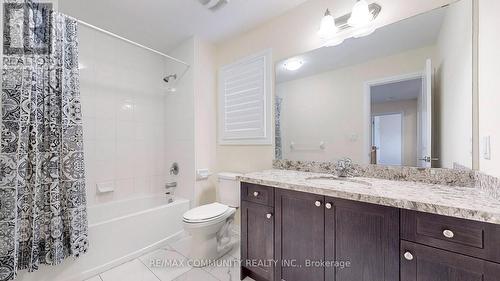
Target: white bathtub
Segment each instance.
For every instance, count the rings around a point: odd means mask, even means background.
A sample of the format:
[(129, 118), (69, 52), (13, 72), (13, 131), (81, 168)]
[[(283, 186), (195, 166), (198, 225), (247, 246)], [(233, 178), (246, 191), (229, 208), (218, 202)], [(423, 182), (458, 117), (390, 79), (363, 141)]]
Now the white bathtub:
[(88, 253), (76, 260), (70, 259), (60, 265), (53, 267), (43, 266), (41, 270), (33, 273), (22, 272), (16, 280), (27, 281), (81, 281), (107, 270), (115, 266), (138, 257), (147, 252), (163, 246), (171, 238), (181, 233), (183, 229), (182, 222), (182, 216), (189, 208), (189, 201), (184, 199), (176, 199), (173, 203), (167, 204), (166, 199), (162, 197), (149, 197), (110, 203), (93, 206), (88, 208), (89, 231), (90, 248)]

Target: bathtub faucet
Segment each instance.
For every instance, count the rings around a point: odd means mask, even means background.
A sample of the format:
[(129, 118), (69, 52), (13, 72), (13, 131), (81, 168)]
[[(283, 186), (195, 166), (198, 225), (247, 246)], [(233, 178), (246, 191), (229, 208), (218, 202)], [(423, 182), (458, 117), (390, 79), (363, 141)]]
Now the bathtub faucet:
[(177, 182), (167, 182), (165, 185), (166, 193), (165, 191), (166, 198), (168, 203), (172, 203), (174, 201), (174, 197), (175, 189), (177, 186)]

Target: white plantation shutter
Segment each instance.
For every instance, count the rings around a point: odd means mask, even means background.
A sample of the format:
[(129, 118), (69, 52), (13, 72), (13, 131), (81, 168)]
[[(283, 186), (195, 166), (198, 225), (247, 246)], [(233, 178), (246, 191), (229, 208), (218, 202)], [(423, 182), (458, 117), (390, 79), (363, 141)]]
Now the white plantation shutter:
[(271, 117), (271, 95), (270, 90), (271, 86), (270, 67), (271, 53), (269, 51), (244, 59), (238, 62), (224, 67), (220, 70), (219, 77), (219, 144), (272, 144), (272, 126), (270, 125)]

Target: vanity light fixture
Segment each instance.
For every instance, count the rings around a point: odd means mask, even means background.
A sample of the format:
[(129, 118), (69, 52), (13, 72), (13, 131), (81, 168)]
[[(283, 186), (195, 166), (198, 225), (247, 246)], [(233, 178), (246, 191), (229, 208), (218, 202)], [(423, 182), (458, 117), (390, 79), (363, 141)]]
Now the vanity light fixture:
[(299, 59), (290, 59), (283, 64), (284, 68), (289, 71), (295, 71), (299, 69), (303, 66), (304, 63), (303, 60)]
[(327, 41), (326, 42), (324, 45), (326, 47), (330, 47), (337, 46), (343, 43), (345, 40), (344, 38), (337, 36)]
[(352, 29), (350, 36), (357, 38), (369, 35), (376, 30), (375, 26), (372, 24), (381, 12), (382, 8), (379, 4), (375, 3), (368, 4), (366, 0), (358, 0), (354, 6), (351, 13), (342, 16), (334, 19), (329, 10), (327, 9), (325, 14), (321, 21), (320, 27), (318, 34), (323, 41), (324, 46), (335, 46), (340, 44), (344, 41), (346, 36), (341, 36), (337, 35), (342, 31)]
[(356, 4), (354, 6), (350, 17), (348, 21), (348, 24), (352, 27), (357, 28), (364, 27), (368, 24), (374, 19), (374, 15), (370, 12), (369, 6), (366, 0), (358, 0)]
[(327, 9), (321, 21), (320, 28), (318, 31), (318, 33), (321, 39), (325, 39), (328, 40), (334, 37), (337, 32), (338, 32), (338, 28), (335, 22), (335, 18), (330, 13), (329, 9)]

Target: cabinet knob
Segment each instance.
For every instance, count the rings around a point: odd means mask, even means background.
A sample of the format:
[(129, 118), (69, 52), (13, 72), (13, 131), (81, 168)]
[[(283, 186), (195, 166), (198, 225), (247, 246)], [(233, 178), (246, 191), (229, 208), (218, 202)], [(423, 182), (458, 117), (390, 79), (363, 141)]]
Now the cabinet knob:
[(454, 237), (454, 235), (453, 231), (449, 230), (445, 230), (444, 229), (443, 234), (446, 238), (450, 238), (450, 239)]
[(315, 206), (320, 207), (321, 206), (321, 202), (320, 201), (316, 201), (315, 204)]
[(332, 209), (332, 203), (326, 203), (325, 207), (328, 209)]
[(272, 217), (272, 215), (273, 214), (270, 213), (266, 214), (266, 218), (269, 219), (273, 218)]
[(404, 253), (404, 258), (409, 261), (413, 260), (414, 258), (413, 254), (410, 252), (408, 251)]
[(259, 195), (259, 192), (255, 191), (254, 193), (253, 191), (253, 196), (256, 197), (260, 196)]

